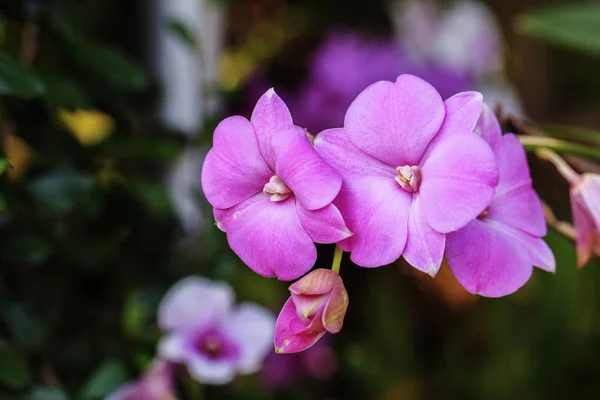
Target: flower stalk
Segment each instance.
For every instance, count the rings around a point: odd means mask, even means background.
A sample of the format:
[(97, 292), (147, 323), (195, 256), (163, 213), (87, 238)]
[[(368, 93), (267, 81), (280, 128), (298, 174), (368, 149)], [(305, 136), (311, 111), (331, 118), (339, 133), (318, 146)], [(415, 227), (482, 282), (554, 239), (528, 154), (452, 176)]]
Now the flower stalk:
[(339, 275), (340, 271), (341, 262), (343, 254), (343, 250), (338, 246), (336, 245), (334, 252), (332, 267), (331, 269)]

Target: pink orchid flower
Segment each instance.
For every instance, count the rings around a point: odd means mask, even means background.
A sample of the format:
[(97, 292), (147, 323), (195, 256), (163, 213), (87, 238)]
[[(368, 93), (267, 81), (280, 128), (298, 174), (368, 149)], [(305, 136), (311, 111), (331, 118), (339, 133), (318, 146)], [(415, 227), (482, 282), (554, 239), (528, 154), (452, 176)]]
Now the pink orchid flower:
[(365, 267), (376, 267), (393, 262), (402, 255), (414, 267), (433, 276), (439, 271), (444, 251), (446, 234), (461, 228), (479, 215), (489, 204), (498, 180), (498, 169), (491, 148), (483, 139), (472, 133), (481, 113), (482, 97), (479, 93), (469, 92), (460, 93), (443, 102), (439, 94), (430, 84), (412, 75), (400, 75), (396, 82), (380, 81), (366, 88), (354, 101), (347, 111), (343, 129), (332, 129), (321, 132), (314, 140), (316, 151), (342, 175), (343, 183), (340, 193), (335, 202), (354, 235), (339, 243), (343, 250), (350, 251), (352, 262)]
[(555, 269), (555, 260), (552, 252), (542, 238), (547, 232), (541, 201), (533, 189), (524, 147), (513, 133), (502, 136), (499, 123), (492, 111), (485, 104), (475, 132), (482, 136), (493, 149), (499, 168), (499, 179), (494, 196), (488, 208), (475, 219), (458, 231), (447, 235), (446, 256), (450, 267), (458, 280), (469, 292), (489, 297), (499, 297), (513, 293), (527, 282), (532, 274), (533, 265), (553, 273)]
[(222, 121), (214, 132), (213, 147), (207, 155), (202, 172), (202, 184), (205, 195), (213, 207), (218, 227), (227, 233), (227, 239), (232, 249), (248, 266), (261, 275), (286, 280), (296, 279), (310, 270), (316, 261), (317, 253), (314, 243), (334, 243), (352, 235), (345, 225), (340, 211), (331, 203), (339, 192), (342, 180), (338, 173), (319, 157), (302, 128), (294, 125), (287, 106), (271, 88), (258, 101), (250, 121), (240, 116), (229, 117)]
[(557, 154), (546, 149), (539, 149), (538, 154), (549, 161), (553, 162), (559, 171), (570, 184), (570, 195), (572, 212), (575, 231), (575, 238), (577, 253), (577, 264), (579, 268), (585, 266), (589, 261), (593, 253), (600, 257), (600, 175), (592, 173), (579, 174), (563, 159)]
[(334, 271), (327, 269), (316, 269), (289, 287), (291, 296), (283, 307), (276, 323), (274, 340), (276, 353), (293, 353), (305, 350), (315, 344), (326, 332), (337, 333), (341, 330), (348, 303), (348, 296), (341, 277)]
[(167, 362), (160, 360), (155, 360), (141, 379), (137, 381), (124, 384), (114, 392), (108, 395), (104, 400), (176, 400), (175, 385), (173, 379), (173, 365)]
[(175, 284), (164, 297), (158, 309), (158, 324), (167, 334), (159, 344), (158, 352), (160, 357), (165, 360), (186, 365), (191, 376), (198, 381), (211, 384), (224, 384), (230, 381), (238, 374), (246, 374), (256, 372), (270, 351), (273, 336), (274, 318), (269, 311), (254, 304), (246, 303), (233, 308), (234, 296), (232, 289), (225, 282), (213, 282), (203, 278), (189, 277)]

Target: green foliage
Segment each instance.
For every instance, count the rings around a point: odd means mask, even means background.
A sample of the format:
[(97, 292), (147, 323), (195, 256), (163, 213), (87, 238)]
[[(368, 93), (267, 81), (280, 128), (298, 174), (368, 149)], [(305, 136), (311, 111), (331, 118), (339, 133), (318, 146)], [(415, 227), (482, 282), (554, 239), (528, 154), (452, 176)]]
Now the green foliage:
[(519, 20), (519, 27), (523, 32), (559, 45), (567, 46), (576, 50), (587, 52), (596, 55), (600, 55), (600, 4), (593, 2), (588, 3), (561, 5), (528, 13)]
[(31, 378), (26, 359), (22, 354), (4, 344), (0, 344), (0, 381), (1, 383), (9, 386), (14, 389), (20, 389), (26, 386), (30, 382)]
[(41, 95), (45, 92), (45, 85), (43, 79), (35, 72), (30, 69), (25, 67), (8, 55), (0, 53), (0, 94), (9, 95), (16, 95), (24, 97), (29, 97)]
[(100, 365), (90, 378), (84, 387), (81, 395), (81, 399), (88, 400), (98, 399), (102, 398), (115, 389), (125, 381), (127, 374), (125, 368), (119, 361), (109, 360)]

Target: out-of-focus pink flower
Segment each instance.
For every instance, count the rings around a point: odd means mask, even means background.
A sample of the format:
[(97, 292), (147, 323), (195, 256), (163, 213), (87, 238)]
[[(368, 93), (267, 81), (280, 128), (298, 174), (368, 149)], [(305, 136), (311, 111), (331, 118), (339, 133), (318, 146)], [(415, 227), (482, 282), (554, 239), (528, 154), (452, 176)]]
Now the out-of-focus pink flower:
[(243, 374), (256, 372), (271, 349), (274, 324), (274, 317), (268, 310), (253, 304), (245, 303), (233, 307), (234, 295), (230, 287), (225, 283), (219, 283), (196, 277), (189, 277), (179, 282), (170, 289), (160, 304), (158, 312), (158, 322), (160, 327), (168, 333), (160, 342), (158, 351), (161, 358), (171, 362), (185, 364), (191, 376), (201, 382), (212, 384), (223, 384), (232, 380), (238, 373)]
[(314, 143), (318, 153), (343, 176), (343, 186), (335, 202), (355, 235), (339, 243), (341, 248), (351, 252), (351, 258), (356, 264), (367, 267), (376, 267), (391, 263), (403, 255), (407, 261), (419, 270), (435, 275), (441, 265), (445, 244), (445, 234), (461, 228), (479, 215), (489, 204), (498, 180), (498, 170), (491, 147), (482, 139), (472, 133), (481, 113), (482, 99), (480, 93), (470, 92), (460, 93), (443, 102), (437, 91), (428, 83), (412, 75), (400, 75), (395, 83), (383, 80), (370, 86), (359, 95), (349, 108), (345, 118), (344, 128), (327, 130), (316, 136)]
[(285, 304), (276, 322), (274, 343), (276, 353), (293, 353), (305, 350), (316, 343), (326, 332), (337, 333), (341, 330), (348, 303), (348, 296), (341, 278), (336, 272), (328, 269), (317, 269), (293, 284), (289, 288), (291, 296)]
[(450, 266), (458, 281), (470, 292), (489, 297), (499, 297), (513, 293), (527, 282), (535, 266), (551, 272), (555, 271), (555, 262), (553, 254), (542, 238), (547, 232), (541, 201), (533, 189), (525, 152), (518, 138), (514, 134), (501, 135), (501, 128), (493, 112), (485, 104), (483, 111), (475, 131), (489, 143), (494, 152), (499, 169), (499, 179), (494, 196), (488, 208), (475, 219), (458, 231), (448, 234), (446, 246), (446, 257)]
[(287, 354), (282, 354), (272, 353), (265, 362), (260, 374), (260, 379), (261, 383), (266, 389), (271, 390), (283, 389), (292, 387), (308, 380), (326, 380), (332, 377), (337, 371), (339, 366), (337, 357), (328, 340), (327, 335), (305, 351), (297, 353)]
[(555, 153), (546, 149), (539, 149), (538, 154), (549, 161), (553, 162), (559, 171), (570, 184), (570, 193), (571, 205), (575, 230), (575, 237), (577, 252), (577, 262), (579, 269), (587, 264), (593, 254), (600, 256), (600, 175), (591, 173), (579, 174), (575, 171), (559, 156)]
[(316, 260), (317, 254), (314, 243), (334, 243), (351, 235), (339, 211), (332, 203), (341, 188), (341, 176), (318, 156), (302, 128), (294, 125), (288, 107), (271, 88), (258, 101), (250, 121), (240, 116), (225, 118), (214, 131), (213, 148), (207, 153), (202, 172), (202, 187), (207, 198), (213, 207), (218, 227), (227, 233), (228, 242), (235, 253), (254, 271), (266, 277), (276, 277), (282, 280), (296, 279), (311, 269)]
[(167, 362), (160, 360), (155, 360), (149, 369), (140, 380), (125, 384), (112, 393), (107, 396), (105, 400), (176, 400), (176, 396), (173, 379), (173, 365)]

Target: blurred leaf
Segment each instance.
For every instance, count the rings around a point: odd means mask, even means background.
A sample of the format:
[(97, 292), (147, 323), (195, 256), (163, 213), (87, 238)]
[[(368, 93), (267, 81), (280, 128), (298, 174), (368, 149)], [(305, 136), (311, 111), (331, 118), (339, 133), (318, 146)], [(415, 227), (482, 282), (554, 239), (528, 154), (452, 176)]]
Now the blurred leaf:
[(12, 165), (7, 159), (1, 158), (0, 159), (0, 175), (2, 175), (8, 167), (12, 167)]
[(52, 253), (52, 245), (47, 241), (41, 237), (27, 234), (22, 234), (9, 237), (0, 245), (0, 256), (3, 260), (19, 264), (27, 264), (38, 265), (44, 262)]
[(75, 84), (69, 79), (59, 76), (45, 76), (44, 79), (46, 87), (46, 94), (45, 98), (47, 103), (52, 107), (80, 108), (84, 108), (88, 105), (84, 92)]
[(9, 347), (5, 344), (0, 344), (0, 382), (14, 389), (21, 389), (29, 383), (31, 378), (26, 360), (17, 352)]
[(135, 90), (144, 88), (149, 84), (149, 79), (145, 72), (131, 59), (125, 54), (115, 49), (101, 45), (79, 38), (70, 42), (70, 50), (74, 60), (94, 74), (108, 82), (122, 88)]
[(59, 214), (64, 214), (69, 212), (77, 206), (81, 207), (91, 214), (95, 212), (99, 209), (101, 198), (96, 196), (98, 188), (97, 182), (92, 175), (74, 171), (66, 170), (60, 170), (42, 176), (32, 181), (28, 186), (29, 190), (39, 203), (44, 205), (50, 210)]
[(100, 365), (89, 379), (82, 390), (82, 399), (97, 399), (102, 397), (113, 391), (126, 380), (127, 374), (125, 368), (121, 362), (109, 360)]
[(26, 400), (68, 400), (68, 397), (64, 391), (58, 388), (53, 388), (39, 387), (34, 389), (30, 392), (26, 398)]
[(553, 138), (537, 136), (519, 135), (519, 139), (527, 151), (534, 151), (539, 148), (548, 148), (557, 152), (579, 155), (600, 160), (600, 149), (590, 146), (583, 145), (568, 141)]
[(158, 288), (148, 287), (136, 291), (129, 296), (123, 308), (123, 329), (126, 334), (132, 337), (139, 337), (149, 332), (149, 326), (152, 322), (152, 318), (163, 294)]
[(149, 211), (158, 217), (166, 217), (172, 212), (171, 203), (165, 186), (158, 182), (155, 182), (138, 180), (132, 183), (132, 189), (140, 200), (145, 204)]
[(46, 328), (40, 320), (36, 318), (28, 311), (22, 303), (12, 303), (3, 308), (2, 317), (11, 334), (12, 338), (14, 338), (13, 343), (20, 348), (29, 350), (34, 349), (39, 349), (43, 343), (46, 332)]
[(568, 126), (558, 125), (543, 125), (542, 128), (544, 132), (550, 136), (561, 139), (568, 139), (577, 141), (582, 142), (586, 142), (591, 144), (600, 145), (600, 132), (585, 128), (572, 127)]
[(180, 155), (184, 148), (184, 142), (175, 138), (164, 138), (146, 139), (112, 137), (102, 144), (101, 148), (108, 156), (119, 159), (140, 159), (163, 160), (171, 160)]
[(26, 67), (22, 65), (12, 58), (5, 54), (0, 53), (0, 94), (14, 95), (18, 96), (29, 97), (43, 94), (45, 90), (44, 82), (38, 74)]
[(168, 24), (168, 30), (181, 41), (181, 42), (192, 50), (198, 49), (195, 35), (188, 25), (186, 25), (183, 21), (176, 19), (172, 19)]
[(582, 51), (586, 51), (593, 54), (600, 54), (600, 4), (596, 3), (584, 3), (582, 4), (573, 4), (549, 8), (535, 11), (525, 15), (518, 21), (519, 27), (524, 33), (561, 45)]
[(90, 110), (81, 110), (71, 111), (60, 109), (58, 116), (61, 121), (84, 147), (94, 146), (102, 142), (113, 133), (115, 123), (111, 116), (100, 111), (92, 109)]

